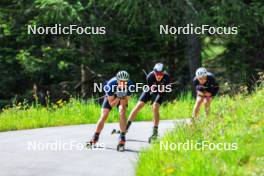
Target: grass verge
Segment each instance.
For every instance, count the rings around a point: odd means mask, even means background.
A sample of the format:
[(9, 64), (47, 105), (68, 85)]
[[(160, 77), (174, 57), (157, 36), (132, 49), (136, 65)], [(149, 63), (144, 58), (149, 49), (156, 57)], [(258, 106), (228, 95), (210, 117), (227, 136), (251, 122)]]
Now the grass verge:
[[(252, 95), (238, 95), (234, 97), (224, 96), (213, 102), (212, 107), (212, 113), (210, 117), (206, 119), (203, 116), (199, 121), (194, 124), (175, 127), (175, 130), (168, 133), (158, 142), (154, 144), (148, 149), (141, 152), (139, 156), (139, 160), (136, 167), (136, 176), (167, 176), (172, 175), (187, 176), (191, 175), (195, 176), (214, 175), (264, 175), (264, 167), (264, 120), (263, 116), (264, 112), (264, 87), (262, 86), (255, 91)], [(186, 143), (199, 144), (206, 143), (211, 145), (211, 148), (201, 145), (194, 149), (188, 148)], [(221, 150), (213, 149), (214, 146), (221, 143), (226, 146)], [(186, 144), (184, 149), (182, 144)]]
[[(83, 124), (96, 123), (99, 118), (101, 110), (101, 106), (93, 101), (84, 101), (76, 99), (71, 99), (68, 103), (59, 101), (51, 106), (45, 107), (38, 105), (29, 105), (26, 103), (18, 103), (11, 108), (4, 109), (0, 114), (0, 131), (16, 130), (38, 128), (56, 126)], [(168, 103), (164, 103), (160, 110), (161, 112), (161, 119), (165, 119), (184, 118), (190, 117), (191, 112), (194, 101), (189, 93), (172, 102)], [(136, 120), (143, 121), (152, 120), (151, 106), (148, 104), (142, 109), (138, 115)], [(108, 122), (117, 122), (119, 119), (118, 111), (117, 108), (113, 108), (108, 119)], [(129, 103), (127, 114), (130, 112), (137, 102), (137, 97), (132, 97)]]

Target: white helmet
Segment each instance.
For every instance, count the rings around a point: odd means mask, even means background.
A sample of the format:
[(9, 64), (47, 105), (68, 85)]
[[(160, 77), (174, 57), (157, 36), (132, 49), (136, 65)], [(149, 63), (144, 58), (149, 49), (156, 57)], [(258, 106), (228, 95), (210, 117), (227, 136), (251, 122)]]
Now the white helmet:
[(129, 78), (129, 76), (128, 72), (127, 72), (123, 70), (121, 71), (119, 71), (116, 76), (116, 79), (119, 80), (127, 81)]
[(202, 67), (201, 67), (197, 69), (196, 72), (196, 77), (203, 77), (207, 76), (207, 72), (206, 68)]
[(155, 65), (153, 69), (155, 72), (163, 72), (164, 70), (164, 65), (162, 63), (159, 63), (155, 64)]

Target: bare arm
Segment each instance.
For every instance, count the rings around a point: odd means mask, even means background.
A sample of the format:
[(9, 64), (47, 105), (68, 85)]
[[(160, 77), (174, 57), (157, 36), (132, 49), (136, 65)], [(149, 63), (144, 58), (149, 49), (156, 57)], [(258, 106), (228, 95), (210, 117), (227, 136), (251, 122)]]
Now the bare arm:
[(109, 96), (107, 97), (109, 102), (109, 103), (111, 107), (113, 107), (117, 105), (118, 105), (119, 101), (120, 103), (120, 98), (113, 96)]

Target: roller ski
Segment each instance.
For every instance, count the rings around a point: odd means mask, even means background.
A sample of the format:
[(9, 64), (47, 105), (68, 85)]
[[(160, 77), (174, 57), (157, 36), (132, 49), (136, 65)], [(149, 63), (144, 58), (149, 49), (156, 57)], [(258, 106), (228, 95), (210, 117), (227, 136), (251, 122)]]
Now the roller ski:
[[(111, 133), (112, 135), (115, 134), (121, 134), (121, 131), (116, 129), (113, 129)], [(126, 127), (126, 133), (127, 133), (130, 126), (132, 122), (130, 121), (128, 121)]]
[(92, 139), (91, 141), (90, 139), (90, 141), (86, 143), (86, 147), (88, 148), (92, 148), (96, 147), (96, 143), (97, 144), (99, 138), (99, 134), (95, 134)]
[(117, 151), (123, 152), (124, 150), (125, 152), (125, 141), (126, 143), (125, 137), (125, 133), (121, 133), (120, 138), (120, 140), (117, 146)]
[(148, 139), (149, 144), (150, 143), (157, 140), (158, 138), (158, 127), (154, 127), (153, 129), (153, 133)]
[(122, 132), (120, 130), (114, 129), (113, 129), (111, 133), (112, 135), (115, 134), (120, 134)]
[(153, 135), (149, 137), (148, 142), (150, 143), (157, 140), (158, 139), (158, 135)]
[[(111, 133), (112, 135), (115, 134), (121, 134), (121, 131), (116, 129), (113, 129)], [(127, 131), (126, 132), (127, 134)]]
[(94, 148), (96, 146), (96, 142), (91, 140), (92, 141), (87, 142), (86, 145), (87, 148)]

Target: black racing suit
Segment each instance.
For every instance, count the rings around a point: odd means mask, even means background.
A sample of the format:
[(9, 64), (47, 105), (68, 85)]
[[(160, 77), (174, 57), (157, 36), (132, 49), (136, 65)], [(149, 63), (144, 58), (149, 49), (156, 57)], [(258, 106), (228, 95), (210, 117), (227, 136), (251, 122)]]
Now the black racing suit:
[[(160, 104), (161, 105), (163, 101), (164, 92), (159, 92), (156, 88), (155, 92), (150, 90), (148, 91), (143, 91), (141, 95), (139, 100), (144, 102), (145, 103), (151, 100)], [(153, 71), (148, 74), (146, 79), (147, 81), (148, 86), (150, 87), (154, 85), (158, 85), (162, 86), (163, 85), (165, 86), (169, 84), (170, 80), (170, 76), (165, 72), (163, 77), (161, 81), (158, 82), (155, 77), (154, 71)]]
[(207, 76), (207, 81), (202, 85), (200, 84), (198, 79), (195, 76), (193, 80), (193, 81), (195, 88), (196, 86), (196, 91), (199, 91), (205, 93), (203, 92), (208, 92), (212, 94), (212, 96), (214, 96), (218, 93), (219, 89), (219, 86), (215, 79), (214, 75), (210, 73)]

